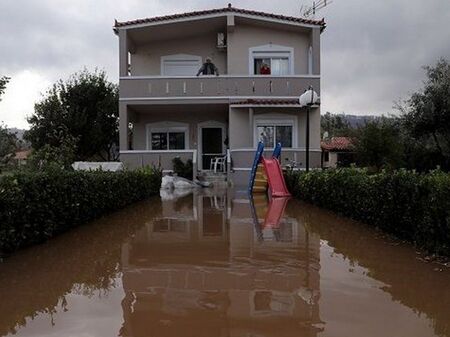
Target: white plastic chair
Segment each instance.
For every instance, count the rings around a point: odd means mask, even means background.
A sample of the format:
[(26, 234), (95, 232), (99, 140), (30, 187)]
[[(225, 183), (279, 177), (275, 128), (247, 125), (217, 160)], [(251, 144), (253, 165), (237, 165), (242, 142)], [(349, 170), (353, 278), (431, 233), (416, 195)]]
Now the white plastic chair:
[(226, 162), (227, 156), (224, 156), (220, 157), (216, 157), (211, 160), (210, 165), (210, 170), (214, 171), (214, 173), (220, 172), (223, 173), (226, 171)]

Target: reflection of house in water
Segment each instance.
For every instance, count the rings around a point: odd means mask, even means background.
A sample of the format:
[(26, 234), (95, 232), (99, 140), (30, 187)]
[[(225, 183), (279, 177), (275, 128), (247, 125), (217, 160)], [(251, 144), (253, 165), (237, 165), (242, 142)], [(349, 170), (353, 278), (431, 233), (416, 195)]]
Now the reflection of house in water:
[[(123, 284), (126, 295), (123, 301), (124, 323), (121, 336), (289, 336), (294, 335), (315, 336), (318, 330), (315, 324), (320, 323), (318, 305), (319, 283), (319, 237), (309, 237), (302, 225), (292, 218), (283, 217), (278, 228), (267, 228), (262, 230), (262, 241), (260, 228), (255, 227), (249, 200), (229, 192), (208, 192), (203, 192), (164, 202), (162, 218), (151, 219), (132, 241), (123, 247)], [(261, 201), (257, 211), (260, 227), (264, 227), (263, 212), (264, 206)], [(279, 231), (279, 235), (268, 235), (271, 230)]]

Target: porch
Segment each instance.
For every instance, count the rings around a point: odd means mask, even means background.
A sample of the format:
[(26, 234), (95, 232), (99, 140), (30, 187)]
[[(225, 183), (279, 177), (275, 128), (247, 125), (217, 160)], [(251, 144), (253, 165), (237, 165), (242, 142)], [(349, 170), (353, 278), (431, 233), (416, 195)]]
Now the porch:
[[(270, 156), (273, 146), (279, 142), (283, 144), (283, 151), (281, 159), (282, 166), (303, 170), (306, 166), (306, 110), (301, 108), (292, 100), (262, 105), (253, 100), (249, 101), (205, 103), (201, 100), (195, 103), (183, 102), (184, 103), (152, 104), (140, 102), (132, 104), (121, 103), (121, 115), (126, 117), (128, 127), (125, 131), (121, 126), (121, 140), (128, 140), (121, 144), (121, 160), (128, 168), (133, 169), (148, 166), (154, 166), (166, 170), (173, 170), (173, 159), (177, 157), (184, 162), (192, 159), (194, 176), (211, 174), (211, 161), (221, 157), (224, 161), (220, 171), (227, 174), (236, 185), (246, 184), (254, 156), (256, 144), (262, 139), (266, 144), (266, 156)], [(313, 108), (310, 114), (310, 168), (319, 168), (321, 163), (320, 136), (320, 108)]]
[(214, 158), (226, 156), (228, 140), (228, 104), (127, 104), (121, 110), (127, 121), (127, 128), (120, 127), (123, 135), (126, 131), (128, 136), (121, 135), (121, 140), (127, 140), (121, 144), (121, 161), (130, 169), (148, 166), (154, 166), (166, 170), (172, 170), (174, 157), (186, 162), (191, 159), (194, 167), (194, 177), (198, 171), (209, 171), (211, 167), (211, 162)]

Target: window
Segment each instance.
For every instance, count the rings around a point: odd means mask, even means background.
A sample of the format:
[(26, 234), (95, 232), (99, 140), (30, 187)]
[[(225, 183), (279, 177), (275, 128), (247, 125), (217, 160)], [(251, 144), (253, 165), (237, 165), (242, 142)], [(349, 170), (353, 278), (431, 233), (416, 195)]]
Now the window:
[(272, 44), (262, 45), (264, 46), (253, 47), (249, 49), (249, 67), (250, 75), (268, 75), (283, 76), (293, 74), (294, 68), (294, 48), (282, 46)]
[(152, 150), (183, 150), (188, 148), (188, 126), (179, 126), (179, 123), (167, 122), (163, 122), (159, 123), (147, 124), (147, 149)]
[(166, 76), (195, 76), (200, 68), (202, 63), (202, 60), (200, 56), (181, 54), (171, 55), (161, 57), (161, 75)]
[(258, 141), (262, 141), (266, 147), (271, 148), (275, 146), (275, 144), (280, 143), (284, 147), (292, 148), (293, 134), (293, 125), (272, 125), (266, 124), (264, 125), (258, 125), (257, 127), (258, 137)]
[(297, 119), (295, 116), (279, 113), (275, 113), (271, 114), (262, 114), (254, 116), (254, 133), (255, 147), (258, 142), (263, 142), (266, 148), (273, 148), (277, 143), (281, 143), (282, 147), (289, 148), (293, 148), (297, 147)]
[(276, 75), (280, 76), (289, 74), (289, 57), (282, 58), (278, 57), (279, 58), (254, 58), (254, 74), (261, 75)]
[(181, 150), (185, 149), (185, 132), (151, 132), (151, 140), (152, 150)]

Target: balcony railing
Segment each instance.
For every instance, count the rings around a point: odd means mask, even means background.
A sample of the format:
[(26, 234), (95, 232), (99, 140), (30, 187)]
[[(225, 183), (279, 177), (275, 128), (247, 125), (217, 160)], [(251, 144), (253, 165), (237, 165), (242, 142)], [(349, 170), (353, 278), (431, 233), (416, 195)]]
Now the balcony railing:
[(196, 98), (207, 97), (216, 97), (220, 98), (235, 97), (296, 97), (311, 85), (320, 95), (320, 77), (308, 75), (286, 76), (239, 76), (225, 75), (223, 76), (179, 77), (143, 76), (135, 76), (121, 77), (120, 82), (120, 97), (125, 99), (192, 97)]

